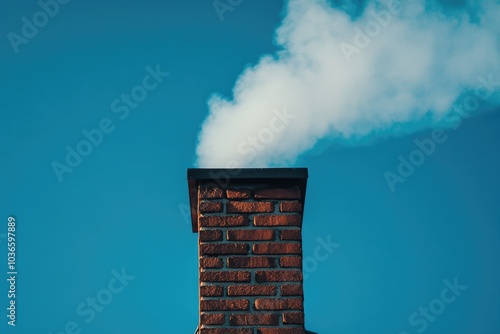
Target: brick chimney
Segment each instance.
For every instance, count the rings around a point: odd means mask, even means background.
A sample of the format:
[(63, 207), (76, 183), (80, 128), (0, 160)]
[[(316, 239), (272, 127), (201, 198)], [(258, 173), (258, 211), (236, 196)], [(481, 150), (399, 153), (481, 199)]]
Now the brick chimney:
[(302, 217), (308, 173), (306, 168), (271, 168), (267, 169), (188, 169), (188, 180), (193, 232), (198, 233), (199, 255), (199, 334), (306, 334), (304, 327), (302, 257), (301, 237)]

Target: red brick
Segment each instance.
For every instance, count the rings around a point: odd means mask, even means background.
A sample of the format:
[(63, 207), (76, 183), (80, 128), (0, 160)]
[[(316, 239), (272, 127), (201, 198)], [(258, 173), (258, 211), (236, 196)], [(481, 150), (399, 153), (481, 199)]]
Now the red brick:
[(303, 288), (301, 284), (286, 284), (281, 286), (281, 295), (284, 296), (302, 296), (303, 294)]
[(271, 241), (275, 239), (275, 232), (272, 230), (227, 230), (227, 240), (236, 241), (257, 241), (262, 240), (267, 241)]
[(253, 334), (253, 329), (243, 329), (239, 328), (235, 329), (221, 328), (201, 328), (200, 330), (200, 334)]
[(227, 198), (230, 199), (247, 199), (251, 197), (251, 191), (248, 189), (228, 189), (226, 192)]
[(288, 230), (282, 230), (280, 233), (280, 239), (283, 240), (300, 240), (302, 239), (301, 234), (301, 230), (299, 229), (292, 229)]
[(248, 226), (248, 220), (243, 216), (203, 216), (199, 218), (200, 226), (203, 227), (220, 227), (241, 226)]
[(284, 299), (255, 299), (255, 309), (258, 310), (303, 310), (303, 303), (302, 299), (298, 298), (288, 298)]
[(245, 299), (232, 299), (230, 300), (201, 300), (200, 307), (201, 311), (218, 311), (239, 310), (249, 310), (249, 301)]
[(257, 226), (302, 226), (302, 215), (256, 215), (254, 218), (254, 225)]
[(223, 205), (221, 202), (202, 201), (199, 205), (199, 211), (202, 213), (207, 213), (222, 212), (223, 210)]
[(227, 292), (228, 296), (247, 296), (268, 295), (275, 295), (276, 291), (276, 287), (269, 285), (229, 285)]
[(199, 240), (203, 242), (212, 241), (221, 241), (223, 238), (222, 231), (220, 230), (200, 230), (199, 235)]
[(250, 272), (244, 271), (205, 271), (200, 273), (200, 281), (203, 282), (250, 282)]
[(280, 203), (280, 211), (283, 212), (294, 212), (301, 213), (302, 211), (302, 206), (300, 202), (298, 201), (284, 201)]
[(204, 297), (219, 297), (223, 295), (223, 286), (207, 285), (205, 286), (200, 286), (200, 295)]
[(254, 198), (259, 199), (300, 199), (300, 190), (296, 188), (289, 189), (285, 189), (282, 188), (278, 189), (258, 189), (254, 191)]
[[(305, 330), (301, 328), (260, 328), (257, 330), (257, 334), (306, 334)], [(230, 334), (229, 332), (226, 334)]]
[(274, 212), (274, 204), (270, 202), (247, 202), (231, 201), (226, 204), (228, 213), (244, 213), (267, 212)]
[(271, 243), (253, 244), (252, 249), (254, 254), (296, 254), (301, 255), (302, 251), (300, 243), (282, 242), (274, 242), (276, 243)]
[(302, 266), (302, 258), (299, 256), (284, 256), (280, 258), (280, 266), (284, 268), (301, 268)]
[(201, 314), (201, 325), (223, 325), (225, 322), (225, 316), (226, 315), (217, 313), (218, 314), (212, 314), (205, 313)]
[(200, 251), (201, 255), (232, 255), (230, 254), (239, 255), (248, 254), (249, 250), (249, 245), (245, 244), (236, 243), (222, 244), (205, 243), (200, 245)]
[(302, 275), (301, 271), (295, 270), (271, 270), (269, 271), (256, 271), (255, 275), (255, 279), (258, 283), (273, 282), (302, 282)]
[(292, 324), (303, 325), (304, 323), (304, 314), (301, 312), (284, 312), (282, 318), (283, 324)]
[(276, 267), (276, 259), (271, 257), (252, 256), (254, 257), (231, 257), (227, 259), (227, 267), (230, 268), (272, 268)]
[(215, 257), (204, 257), (200, 259), (200, 264), (201, 268), (221, 268), (223, 267), (223, 263), (222, 259)]
[(230, 316), (230, 325), (235, 326), (243, 326), (262, 325), (275, 326), (279, 325), (279, 318), (278, 314), (234, 314)]
[(200, 186), (199, 189), (199, 198), (204, 199), (209, 199), (222, 198), (223, 196), (223, 190), (219, 188), (214, 187)]

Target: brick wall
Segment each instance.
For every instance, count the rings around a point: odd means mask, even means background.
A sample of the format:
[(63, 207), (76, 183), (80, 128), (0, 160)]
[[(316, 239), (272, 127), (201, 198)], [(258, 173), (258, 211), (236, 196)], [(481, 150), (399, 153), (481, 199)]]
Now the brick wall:
[(236, 179), (226, 186), (208, 186), (202, 182), (197, 185), (197, 203), (199, 243), (199, 277), (200, 315), (199, 324), (200, 334), (305, 334), (304, 325), (301, 232), (303, 195), (296, 181), (262, 182), (258, 184)]

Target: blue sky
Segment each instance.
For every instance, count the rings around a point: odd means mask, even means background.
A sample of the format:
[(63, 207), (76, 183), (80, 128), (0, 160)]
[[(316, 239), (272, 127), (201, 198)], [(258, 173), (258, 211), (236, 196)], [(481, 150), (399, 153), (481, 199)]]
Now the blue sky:
[[(188, 202), (186, 169), (196, 165), (198, 136), (208, 114), (210, 97), (215, 93), (230, 101), (236, 81), (245, 68), (258, 64), (263, 54), (274, 54), (282, 48), (273, 37), (286, 14), (285, 1), (244, 1), (219, 17), (211, 1), (90, 1), (71, 1), (59, 7), (59, 12), (16, 49), (9, 40), (8, 33), (22, 34), (23, 16), (31, 20), (41, 7), (33, 0), (0, 4), (2, 96), (0, 119), (0, 223), (0, 245), (5, 263), (7, 220), (13, 214), (17, 224), (17, 327), (11, 328), (2, 314), (1, 333), (66, 333), (78, 328), (84, 333), (192, 333), (197, 325), (197, 235), (192, 233), (184, 211)], [(478, 111), (456, 119), (452, 126), (439, 119), (427, 122), (425, 117), (409, 120), (402, 131), (390, 125), (374, 132), (398, 134), (366, 139), (361, 146), (329, 134), (280, 165), (310, 168), (304, 220), (305, 306), (307, 328), (319, 333), (376, 334), (432, 333), (497, 334), (500, 330), (500, 275), (498, 257), (500, 250), (500, 155), (498, 151), (500, 116), (493, 100), (482, 101)], [(103, 135), (92, 137), (97, 145), (79, 147), (88, 155), (67, 165), (67, 154), (98, 127)], [(314, 258), (315, 250), (329, 240), (336, 245), (326, 259)], [(478, 84), (470, 84), (468, 76), (455, 103), (462, 103)], [(87, 303), (97, 297), (110, 302), (93, 315)], [(470, 77), (492, 75), (499, 82), (498, 68), (484, 68)], [(8, 305), (6, 280), (2, 280), (0, 297), (3, 313)], [(140, 96), (137, 105), (124, 102), (124, 95)], [(442, 293), (451, 284), (460, 285), (456, 294)], [(66, 166), (65, 172), (55, 172), (54, 161)], [(431, 144), (427, 155), (416, 142)], [(358, 59), (367, 59), (371, 53), (367, 48)], [(455, 6), (441, 9), (444, 13), (455, 13)], [(429, 306), (437, 313), (422, 315)]]

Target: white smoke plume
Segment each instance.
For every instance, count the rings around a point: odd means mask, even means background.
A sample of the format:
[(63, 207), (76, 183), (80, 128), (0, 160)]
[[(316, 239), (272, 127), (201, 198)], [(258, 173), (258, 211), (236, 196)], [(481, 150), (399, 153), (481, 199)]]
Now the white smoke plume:
[(201, 167), (262, 167), (293, 164), (296, 158), (322, 141), (332, 141), (350, 144), (409, 133), (432, 126), (443, 126), (459, 99), (474, 91), (486, 100), (480, 103), (498, 106), (498, 91), (500, 87), (500, 3), (494, 0), (470, 1), (460, 8), (451, 9), (417, 0), (369, 1), (361, 12), (353, 17), (324, 0), (290, 0), (287, 5), (287, 14), (276, 33), (276, 43), (280, 50), (276, 55), (264, 55), (256, 65), (246, 69), (237, 80), (231, 101), (215, 94), (209, 101), (209, 115), (202, 126), (197, 149), (197, 165)]

